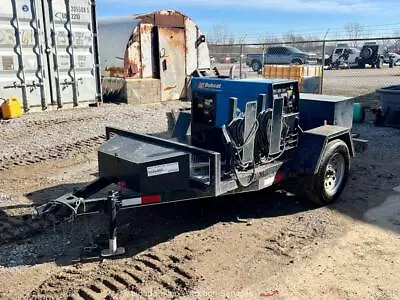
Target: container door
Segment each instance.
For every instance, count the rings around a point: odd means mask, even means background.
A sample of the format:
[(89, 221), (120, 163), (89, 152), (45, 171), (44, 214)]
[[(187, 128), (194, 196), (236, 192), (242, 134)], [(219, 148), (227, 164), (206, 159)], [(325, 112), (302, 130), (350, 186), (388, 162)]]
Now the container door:
[(171, 27), (170, 28), (160, 27), (158, 29), (160, 57), (160, 68), (161, 90), (161, 97), (162, 101), (169, 100), (174, 100), (183, 98), (185, 94), (185, 82), (186, 78), (185, 69), (185, 47), (186, 49), (184, 29)]
[(46, 19), (48, 23), (49, 47), (51, 50), (51, 71), (53, 80), (52, 85), (53, 94), (59, 107), (67, 103), (71, 103), (75, 106), (84, 101), (94, 101), (96, 92), (96, 82), (94, 68), (93, 40), (91, 18), (91, 9), (90, 2), (86, 0), (54, 0), (45, 2)]
[(41, 1), (37, 0), (24, 1), (22, 0), (12, 0), (10, 1), (2, 1), (0, 8), (0, 83), (1, 97), (8, 97), (17, 96), (22, 102), (26, 112), (32, 106), (41, 106), (45, 108), (47, 104), (46, 101), (49, 97), (49, 91), (44, 81), (47, 76), (45, 66), (46, 62), (43, 53), (44, 34), (41, 25)]

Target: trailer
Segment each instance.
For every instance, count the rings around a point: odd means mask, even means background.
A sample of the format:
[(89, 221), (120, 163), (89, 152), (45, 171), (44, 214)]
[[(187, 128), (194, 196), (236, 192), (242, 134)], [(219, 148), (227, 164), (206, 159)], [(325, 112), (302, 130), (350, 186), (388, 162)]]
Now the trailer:
[[(117, 246), (117, 219), (119, 211), (154, 205), (263, 190), (292, 178), (300, 182), (309, 199), (320, 205), (330, 204), (339, 197), (345, 186), (350, 170), (351, 158), (355, 156), (356, 149), (366, 150), (367, 141), (356, 139), (352, 133), (352, 100), (347, 98), (300, 94), (297, 80), (260, 80), (234, 79), (221, 76), (205, 76), (200, 72), (191, 81), (191, 111), (180, 114), (171, 137), (167, 139), (109, 127), (105, 128), (107, 140), (98, 150), (99, 178), (83, 188), (63, 196), (37, 208), (39, 215), (54, 214), (65, 216), (76, 216), (100, 211), (109, 216), (109, 248), (102, 251), (102, 256), (110, 256), (124, 253), (124, 249)], [(93, 195), (111, 185), (118, 186), (105, 197), (92, 199)]]

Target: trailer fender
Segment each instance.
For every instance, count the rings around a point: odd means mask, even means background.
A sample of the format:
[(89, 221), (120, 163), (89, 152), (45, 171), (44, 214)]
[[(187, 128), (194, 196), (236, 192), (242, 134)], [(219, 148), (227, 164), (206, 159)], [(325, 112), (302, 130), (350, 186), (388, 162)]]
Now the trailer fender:
[(294, 172), (300, 174), (316, 174), (318, 171), (327, 144), (334, 139), (340, 139), (344, 141), (348, 147), (351, 157), (354, 157), (355, 153), (351, 135), (350, 129), (343, 127), (330, 125), (326, 125), (306, 131), (300, 134), (297, 152), (294, 161)]

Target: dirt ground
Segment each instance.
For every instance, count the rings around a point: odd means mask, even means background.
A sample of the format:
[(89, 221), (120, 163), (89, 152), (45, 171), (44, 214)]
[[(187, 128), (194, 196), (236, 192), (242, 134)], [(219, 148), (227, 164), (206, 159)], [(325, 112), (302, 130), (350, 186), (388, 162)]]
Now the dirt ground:
[[(12, 155), (4, 156), (0, 162), (0, 233), (0, 299), (400, 299), (400, 184), (400, 130), (375, 127), (371, 124), (356, 124), (353, 130), (369, 141), (369, 151), (354, 158), (348, 184), (340, 200), (335, 205), (319, 208), (282, 189), (257, 193), (143, 208), (122, 215), (119, 230), (119, 243), (126, 247), (126, 256), (110, 259), (88, 259), (88, 252), (82, 253), (83, 247), (106, 246), (107, 223), (102, 215), (87, 216), (64, 224), (54, 224), (50, 221), (32, 220), (33, 207), (63, 194), (95, 178), (96, 174), (96, 153), (87, 136), (82, 137), (86, 142), (85, 147), (65, 147), (65, 151), (73, 154), (49, 156), (30, 163), (26, 160), (21, 160), (22, 154), (15, 160)], [(104, 112), (108, 119), (96, 119), (93, 128), (106, 124), (107, 120), (119, 114), (120, 110), (108, 107)], [(154, 107), (153, 123), (163, 123), (167, 121), (160, 117), (169, 107)], [(52, 134), (41, 127), (40, 123), (34, 130), (37, 139)], [(55, 149), (55, 143), (62, 143), (67, 137), (57, 140), (57, 135), (49, 139), (49, 149)], [(25, 127), (13, 127), (16, 132), (23, 132)], [(142, 132), (152, 130), (146, 127), (136, 129)], [(17, 139), (9, 144), (19, 145)], [(5, 163), (7, 159), (18, 164)], [(93, 140), (95, 146), (99, 140)]]

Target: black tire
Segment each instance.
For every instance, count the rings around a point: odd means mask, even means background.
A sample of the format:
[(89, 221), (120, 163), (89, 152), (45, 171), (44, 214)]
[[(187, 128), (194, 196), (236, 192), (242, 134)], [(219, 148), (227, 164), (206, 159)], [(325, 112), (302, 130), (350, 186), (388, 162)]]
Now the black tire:
[(364, 48), (361, 52), (360, 56), (364, 59), (367, 59), (371, 58), (372, 54), (373, 56), (373, 52), (372, 48), (368, 47)]
[(394, 63), (393, 60), (390, 60), (389, 64), (389, 68), (393, 68), (394, 67)]
[(366, 65), (364, 63), (358, 62), (358, 64), (359, 68), (364, 69), (365, 69)]
[(292, 60), (291, 64), (296, 65), (301, 65), (304, 63), (299, 59), (295, 59), (293, 60)]
[(381, 67), (382, 69), (383, 64), (383, 60), (382, 59), (378, 59), (377, 63), (376, 64), (376, 68), (380, 69)]
[[(317, 174), (314, 175), (307, 178), (305, 184), (305, 195), (307, 195), (308, 199), (321, 206), (331, 204), (339, 198), (346, 184), (350, 169), (350, 153), (346, 144), (341, 140), (336, 139), (328, 143), (322, 158)], [(332, 193), (327, 191), (327, 181), (326, 177), (328, 169), (331, 168), (331, 160), (337, 157), (342, 157), (344, 163), (343, 168), (343, 173), (340, 180)], [(337, 176), (336, 172), (335, 174), (331, 176)]]
[(251, 66), (253, 71), (255, 72), (259, 72), (261, 70), (262, 66), (261, 62), (257, 60), (253, 60), (255, 61), (252, 61)]

